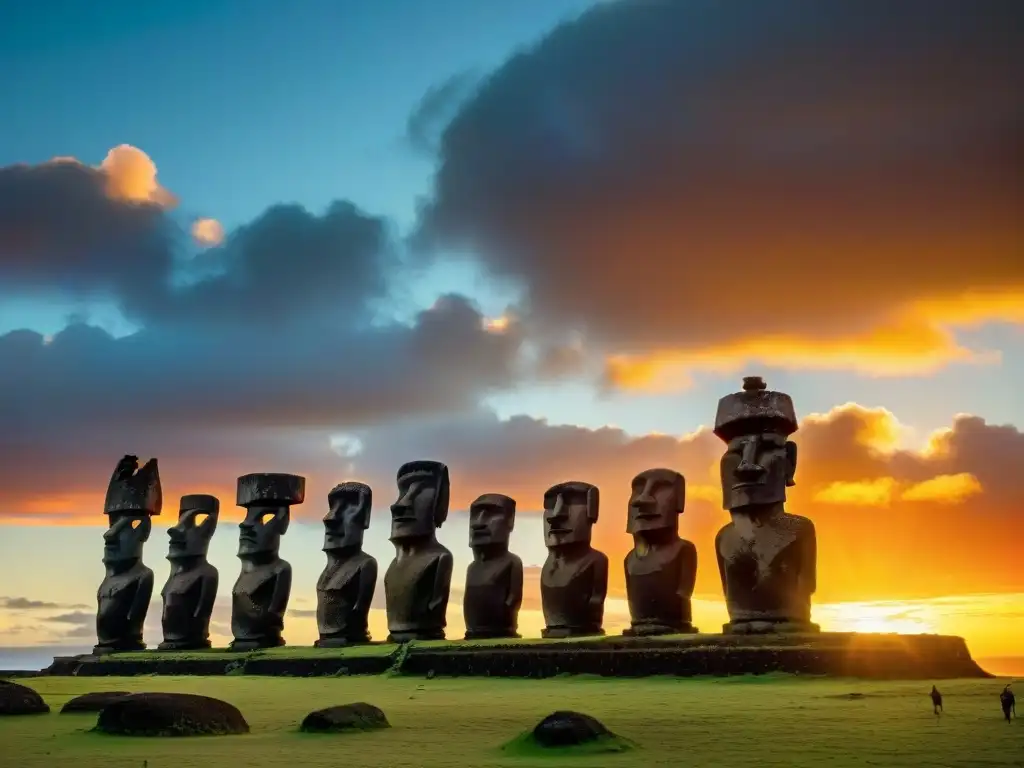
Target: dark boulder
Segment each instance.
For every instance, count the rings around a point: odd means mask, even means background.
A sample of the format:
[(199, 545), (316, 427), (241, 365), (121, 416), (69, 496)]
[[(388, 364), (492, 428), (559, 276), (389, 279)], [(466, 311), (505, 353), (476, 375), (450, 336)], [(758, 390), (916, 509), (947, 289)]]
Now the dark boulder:
[(102, 692), (90, 692), (76, 697), (66, 702), (60, 711), (62, 713), (91, 713), (100, 711), (109, 704), (131, 693), (126, 691), (104, 691)]
[(300, 727), (300, 731), (319, 733), (332, 733), (350, 731), (360, 731), (391, 727), (383, 711), (373, 705), (362, 702), (348, 704), (330, 707), (312, 712), (305, 717)]
[(602, 723), (592, 716), (572, 711), (557, 711), (543, 718), (533, 730), (533, 737), (537, 745), (544, 747), (562, 747), (580, 745), (604, 738), (611, 738), (612, 734)]
[(249, 732), (249, 726), (238, 709), (230, 703), (210, 697), (191, 694), (163, 693), (138, 693), (124, 696), (110, 703), (100, 711), (95, 731), (115, 735), (176, 737), (180, 736), (241, 734)]
[(50, 708), (36, 691), (24, 685), (8, 681), (0, 680), (0, 716), (9, 715), (41, 714), (50, 712)]

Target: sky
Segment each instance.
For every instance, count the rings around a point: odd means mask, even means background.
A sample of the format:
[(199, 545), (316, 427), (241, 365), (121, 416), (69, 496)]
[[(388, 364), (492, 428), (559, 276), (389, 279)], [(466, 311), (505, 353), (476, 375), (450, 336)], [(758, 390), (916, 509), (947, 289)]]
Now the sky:
[[(528, 565), (523, 634), (540, 633), (538, 568), (545, 558), (539, 513), (545, 488), (570, 478), (598, 484), (603, 502), (594, 542), (618, 563), (632, 545), (624, 530), (630, 478), (656, 465), (683, 471), (689, 488), (681, 532), (699, 548), (694, 623), (713, 632), (726, 620), (712, 541), (727, 519), (716, 477), (722, 445), (709, 431), (718, 399), (755, 374), (795, 399), (800, 460), (787, 508), (814, 520), (820, 542), (814, 616), (824, 629), (963, 634), (977, 658), (1020, 656), (1024, 621), (1024, 396), (1024, 94), (1024, 8), (1011, 0), (856, 0), (759, 2), (388, 0), (70, 2), (6, 7), (0, 40), (0, 86), (0, 349), (0, 648), (90, 646), (102, 548), (103, 492), (121, 454), (159, 457), (166, 504), (144, 555), (161, 585), (166, 576), (166, 531), (183, 493), (217, 493), (224, 512), (209, 558), (220, 569), (223, 599), (237, 571), (234, 478), (253, 471), (293, 472), (307, 477), (307, 494), (281, 547), (296, 572), (286, 639), (310, 643), (327, 491), (343, 479), (370, 482), (376, 503), (365, 546), (384, 568), (394, 554), (386, 533), (398, 465), (420, 457), (450, 465), (453, 511), (438, 537), (456, 556), (448, 635), (460, 635), (459, 591), (470, 556), (465, 508), (480, 493), (505, 492), (519, 501), (513, 547)], [(605, 627), (617, 632), (628, 620), (621, 569), (613, 567)], [(214, 609), (214, 641), (228, 640), (228, 604)], [(159, 603), (151, 606), (146, 639), (159, 643)], [(370, 629), (384, 636), (381, 583)]]

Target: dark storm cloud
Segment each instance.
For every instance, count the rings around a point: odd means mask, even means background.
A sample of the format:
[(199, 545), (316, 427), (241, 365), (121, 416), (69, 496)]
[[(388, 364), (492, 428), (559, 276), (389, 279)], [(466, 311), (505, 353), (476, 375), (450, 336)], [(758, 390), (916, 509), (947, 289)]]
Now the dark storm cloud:
[[(826, 345), (838, 338), (856, 339), (855, 352), (870, 352), (899, 330), (902, 348), (911, 335), (922, 341), (906, 354), (935, 354), (946, 338), (928, 334), (932, 317), (905, 316), (919, 301), (955, 301), (965, 289), (1024, 292), (1024, 75), (1024, 5), (1014, 0), (829, 0), (744, 0), (729, 3), (695, 0), (684, 2), (606, 2), (557, 29), (486, 78), (443, 131), (432, 197), (423, 205), (416, 243), (441, 249), (473, 248), (496, 274), (524, 282), (533, 313), (552, 327), (576, 327), (616, 352), (707, 351), (765, 336)], [(749, 293), (754, 280), (763, 304), (741, 310), (732, 296)]]
[[(221, 489), (231, 484), (232, 473), (276, 466), (303, 472), (310, 466), (333, 473), (341, 459), (329, 446), (329, 430), (384, 422), (424, 411), (444, 413), (474, 406), (482, 394), (512, 382), (522, 338), (516, 327), (489, 333), (477, 308), (461, 295), (446, 295), (405, 323), (377, 316), (396, 265), (389, 223), (341, 200), (316, 215), (296, 205), (276, 205), (229, 234), (224, 243), (183, 262), (175, 249), (174, 226), (163, 208), (108, 197), (105, 172), (70, 161), (0, 170), (0, 189), (8, 203), (0, 205), (0, 282), (4, 287), (68, 290), (85, 299), (102, 290), (140, 329), (120, 338), (78, 319), (50, 338), (26, 329), (0, 335), (0, 479), (13, 496), (7, 514), (26, 519), (42, 509), (57, 517), (84, 513), (82, 493), (101, 493), (117, 456), (126, 453), (160, 457), (170, 473), (172, 490), (192, 481)], [(139, 248), (139, 243), (158, 243), (156, 254)], [(63, 467), (58, 476), (44, 477), (54, 465)], [(291, 445), (291, 454), (280, 458), (281, 445)], [(189, 475), (177, 474), (176, 466), (189, 466)]]
[(152, 203), (132, 202), (110, 196), (106, 191), (107, 173), (70, 160), (31, 165), (21, 164), (0, 168), (0, 291), (63, 292), (80, 297), (104, 297), (157, 296), (173, 266), (173, 251), (178, 233), (162, 207)]

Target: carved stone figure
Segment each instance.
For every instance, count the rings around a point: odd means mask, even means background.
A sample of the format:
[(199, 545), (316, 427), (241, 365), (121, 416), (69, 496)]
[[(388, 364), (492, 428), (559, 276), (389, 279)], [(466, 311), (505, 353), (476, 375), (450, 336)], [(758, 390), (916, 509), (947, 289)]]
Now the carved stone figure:
[(369, 527), (372, 503), (372, 492), (369, 486), (355, 481), (338, 484), (328, 495), (329, 510), (323, 520), (325, 531), (323, 550), (327, 557), (327, 564), (317, 582), (317, 614), (319, 638), (314, 644), (318, 647), (334, 647), (369, 642), (368, 615), (377, 580), (378, 567), (375, 559), (361, 550), (365, 531)]
[(520, 558), (509, 551), (510, 536), (514, 526), (516, 503), (514, 499), (501, 494), (486, 494), (477, 498), (470, 506), (470, 530), (469, 541), (474, 557), (467, 570), (463, 607), (467, 639), (508, 637), (517, 639), (518, 615), (522, 601), (523, 585), (523, 566)]
[(238, 557), (241, 561), (241, 572), (232, 589), (232, 630), (234, 638), (230, 646), (234, 650), (247, 650), (285, 645), (282, 633), (291, 588), (291, 565), (279, 557), (280, 538), (287, 532), (290, 520), (290, 506), (304, 502), (305, 478), (291, 474), (259, 473), (238, 477), (236, 505), (246, 508), (246, 515), (240, 526)]
[(680, 538), (678, 529), (685, 502), (685, 480), (681, 474), (670, 469), (649, 469), (637, 475), (633, 481), (628, 513), (627, 532), (634, 537), (634, 546), (624, 560), (626, 586), (632, 625), (622, 633), (628, 636), (639, 636), (697, 632), (692, 624), (691, 599), (697, 574), (697, 551), (693, 543)]
[(219, 583), (219, 572), (207, 559), (210, 541), (217, 527), (219, 516), (219, 500), (212, 495), (194, 494), (181, 497), (177, 524), (168, 529), (169, 545), (167, 558), (171, 567), (168, 579), (161, 593), (163, 604), (162, 625), (164, 638), (157, 650), (190, 650), (210, 647), (209, 626)]
[(395, 544), (396, 556), (385, 573), (385, 593), (390, 642), (405, 642), (415, 639), (443, 639), (445, 635), (446, 617), (453, 563), (452, 554), (436, 540), (436, 531), (447, 518), (450, 490), (448, 468), (439, 461), (419, 460), (404, 464), (397, 473), (398, 499), (391, 507), (392, 519), (390, 540)]
[(544, 527), (545, 543), (549, 552), (541, 572), (541, 599), (546, 626), (542, 631), (542, 637), (549, 638), (605, 634), (602, 627), (608, 576), (608, 557), (591, 546), (592, 528), (599, 518), (599, 492), (597, 487), (584, 482), (566, 482), (551, 487), (544, 495)]
[(97, 641), (94, 654), (144, 649), (143, 628), (154, 585), (153, 571), (142, 563), (144, 545), (151, 532), (151, 516), (161, 514), (162, 496), (157, 460), (151, 458), (140, 470), (137, 456), (126, 455), (118, 463), (109, 482), (104, 507), (109, 523), (104, 535), (103, 561), (106, 573), (97, 593)]
[(716, 536), (717, 561), (731, 621), (722, 630), (728, 633), (815, 632), (820, 628), (810, 621), (811, 597), (816, 587), (816, 534), (811, 520), (785, 511), (786, 488), (794, 484), (797, 455), (796, 445), (787, 438), (799, 428), (790, 396), (769, 390), (760, 377), (746, 377), (741, 392), (720, 399), (713, 432), (728, 445), (720, 464), (724, 507), (733, 518)]

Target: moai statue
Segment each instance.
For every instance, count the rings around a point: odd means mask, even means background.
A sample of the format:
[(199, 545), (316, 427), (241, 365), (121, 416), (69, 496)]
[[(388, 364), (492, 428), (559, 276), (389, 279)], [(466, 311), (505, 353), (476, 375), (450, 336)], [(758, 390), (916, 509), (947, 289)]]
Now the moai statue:
[(416, 639), (443, 639), (445, 635), (446, 617), (453, 563), (452, 554), (436, 540), (436, 531), (447, 518), (450, 489), (448, 468), (438, 461), (419, 460), (404, 464), (397, 473), (398, 499), (391, 507), (392, 518), (390, 539), (396, 547), (396, 556), (385, 573), (385, 593), (390, 642), (405, 642)]
[(546, 626), (542, 631), (542, 637), (553, 638), (605, 634), (602, 626), (608, 578), (608, 560), (606, 555), (591, 546), (592, 528), (599, 518), (599, 491), (597, 487), (584, 482), (566, 482), (551, 487), (544, 495), (544, 527), (545, 543), (549, 552), (541, 572), (541, 599)]
[(376, 559), (362, 551), (364, 532), (369, 527), (372, 503), (372, 492), (370, 486), (357, 482), (348, 482), (337, 485), (328, 495), (329, 510), (323, 520), (325, 531), (323, 550), (327, 557), (327, 564), (317, 582), (317, 615), (319, 638), (314, 644), (318, 647), (338, 647), (369, 642), (368, 615), (376, 584), (378, 569)]
[(171, 567), (168, 579), (161, 593), (163, 604), (162, 625), (164, 638), (157, 650), (190, 650), (210, 647), (209, 626), (219, 583), (219, 572), (207, 559), (210, 541), (217, 527), (219, 515), (219, 500), (214, 496), (203, 494), (181, 496), (177, 524), (168, 529), (169, 545), (167, 558)]
[(232, 650), (249, 650), (285, 645), (282, 633), (291, 587), (291, 565), (279, 557), (280, 538), (287, 532), (290, 520), (290, 507), (304, 502), (305, 478), (291, 474), (257, 473), (239, 477), (237, 483), (237, 505), (246, 508), (246, 515), (240, 526), (238, 557), (241, 561), (241, 572), (232, 589)]
[(510, 536), (514, 526), (516, 506), (515, 500), (502, 494), (486, 494), (477, 498), (470, 506), (470, 527), (469, 542), (473, 552), (473, 561), (468, 565), (464, 595), (463, 611), (466, 628), (465, 639), (494, 638), (517, 638), (518, 615), (522, 601), (523, 587), (523, 566), (520, 558), (509, 551)]
[(106, 573), (97, 593), (98, 608), (96, 621), (97, 643), (93, 652), (97, 654), (144, 649), (143, 628), (154, 586), (153, 571), (142, 563), (143, 548), (151, 532), (151, 517), (160, 514), (162, 507), (162, 494), (157, 459), (150, 459), (140, 470), (137, 456), (126, 455), (117, 464), (108, 486), (104, 510), (109, 522), (105, 532), (103, 561)]
[(720, 464), (724, 506), (733, 520), (721, 529), (716, 538), (717, 560), (730, 619), (722, 632), (731, 633), (815, 632), (820, 629), (810, 621), (811, 597), (816, 587), (816, 534), (811, 520), (785, 512), (786, 488), (794, 484), (797, 454), (796, 445), (787, 439), (799, 428), (790, 395), (768, 390), (760, 377), (745, 377), (742, 392), (725, 396), (719, 401), (714, 432), (728, 446)]
[(628, 636), (640, 636), (697, 632), (692, 624), (691, 599), (697, 574), (697, 552), (694, 544), (679, 537), (679, 519), (685, 507), (685, 481), (683, 475), (673, 470), (659, 468), (642, 471), (633, 480), (628, 512), (627, 532), (633, 536), (634, 546), (624, 560), (626, 586), (632, 625), (622, 633)]

